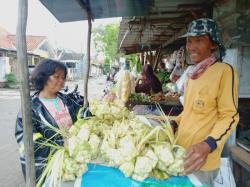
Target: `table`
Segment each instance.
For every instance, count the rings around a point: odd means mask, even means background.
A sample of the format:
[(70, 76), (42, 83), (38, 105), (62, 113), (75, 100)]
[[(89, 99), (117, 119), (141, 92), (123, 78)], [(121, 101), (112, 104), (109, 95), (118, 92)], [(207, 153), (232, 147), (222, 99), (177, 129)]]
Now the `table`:
[(235, 145), (235, 146), (230, 147), (230, 155), (233, 161), (233, 171), (236, 183), (241, 184), (250, 184), (250, 153), (246, 151), (240, 147)]

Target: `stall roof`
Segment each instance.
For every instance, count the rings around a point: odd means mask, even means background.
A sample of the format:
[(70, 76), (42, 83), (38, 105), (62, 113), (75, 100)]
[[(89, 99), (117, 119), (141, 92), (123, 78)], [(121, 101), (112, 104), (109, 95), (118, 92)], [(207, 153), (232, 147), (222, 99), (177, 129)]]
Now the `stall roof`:
[(153, 1), (151, 0), (40, 0), (41, 3), (56, 17), (59, 22), (70, 22), (74, 21), (87, 20), (87, 16), (86, 11), (83, 10), (83, 6), (89, 4), (90, 10), (94, 19), (105, 18), (115, 17), (134, 16), (138, 16), (147, 15), (149, 11), (149, 7), (150, 7)]
[(135, 53), (147, 50), (155, 50), (161, 47), (165, 47), (169, 45), (179, 46), (184, 44), (184, 40), (178, 39), (179, 36), (185, 33), (186, 30), (189, 23), (194, 19), (202, 17), (212, 17), (212, 9), (214, 1), (206, 0), (155, 0), (151, 2), (148, 14), (144, 16), (123, 17), (120, 25), (120, 29), (118, 41), (118, 45), (119, 51), (126, 54)]
[(123, 53), (128, 54), (148, 50), (154, 50), (162, 46), (163, 47), (173, 43), (178, 46), (180, 43), (184, 43), (183, 40), (177, 40), (178, 36), (184, 33), (189, 22), (194, 19), (201, 17), (212, 17), (212, 11), (213, 3), (217, 0), (39, 0), (60, 22), (69, 22), (74, 21), (87, 20), (87, 16), (86, 11), (82, 8), (86, 8), (90, 10), (93, 19), (116, 17), (123, 17), (120, 25), (120, 29), (118, 41), (118, 50)]

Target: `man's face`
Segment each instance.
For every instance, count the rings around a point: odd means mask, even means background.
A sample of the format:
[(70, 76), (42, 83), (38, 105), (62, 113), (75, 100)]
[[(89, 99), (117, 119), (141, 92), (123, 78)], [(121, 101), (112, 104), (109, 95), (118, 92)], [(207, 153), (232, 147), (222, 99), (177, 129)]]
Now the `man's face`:
[(202, 36), (187, 37), (186, 42), (186, 47), (191, 59), (194, 63), (198, 63), (212, 55), (212, 50), (216, 48), (217, 47), (210, 39), (208, 35), (200, 35)]

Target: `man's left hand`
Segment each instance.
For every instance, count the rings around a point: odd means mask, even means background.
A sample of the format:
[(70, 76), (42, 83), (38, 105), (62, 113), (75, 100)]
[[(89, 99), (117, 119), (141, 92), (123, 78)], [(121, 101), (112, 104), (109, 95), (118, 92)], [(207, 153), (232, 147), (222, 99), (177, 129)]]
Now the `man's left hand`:
[(211, 150), (209, 146), (206, 142), (202, 142), (191, 146), (190, 149), (187, 150), (187, 153), (184, 159), (184, 173), (185, 175), (196, 171), (199, 171), (200, 169), (204, 164), (205, 163), (209, 153), (210, 153)]

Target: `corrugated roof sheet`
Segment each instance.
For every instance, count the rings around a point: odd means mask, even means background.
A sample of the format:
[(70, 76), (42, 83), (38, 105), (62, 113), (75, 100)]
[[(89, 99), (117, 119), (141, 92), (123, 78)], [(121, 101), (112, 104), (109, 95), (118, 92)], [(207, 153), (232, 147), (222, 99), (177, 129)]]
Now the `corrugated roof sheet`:
[(118, 50), (126, 54), (134, 53), (143, 51), (148, 50), (154, 50), (163, 46), (172, 45), (180, 45), (184, 44), (184, 40), (177, 38), (185, 32), (188, 25), (192, 20), (201, 17), (209, 17), (211, 13), (211, 1), (207, 0), (156, 0), (152, 2), (148, 15), (139, 17), (138, 16), (130, 17), (123, 17), (120, 26), (120, 30), (118, 40)]
[(150, 5), (152, 2), (152, 0), (40, 0), (41, 3), (56, 17), (58, 21), (62, 22), (66, 22), (84, 20), (88, 20), (87, 15), (85, 11), (79, 2), (82, 2), (82, 4), (89, 4), (86, 2), (89, 2), (90, 9), (94, 19), (107, 18), (113, 17), (134, 16), (146, 15), (148, 13)]
[(112, 17), (123, 17), (121, 24), (119, 36), (119, 51), (126, 53), (126, 54), (131, 53), (139, 52), (143, 50), (153, 50), (160, 47), (161, 45), (165, 46), (177, 41), (176, 39), (180, 34), (184, 33), (189, 22), (194, 19), (201, 17), (211, 17), (212, 13), (211, 6), (217, 0), (39, 0), (60, 22), (86, 20), (87, 16), (86, 12), (83, 8), (87, 8), (91, 12), (94, 19)]

